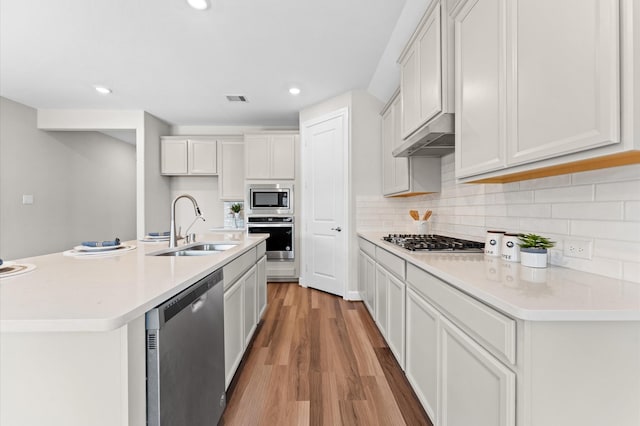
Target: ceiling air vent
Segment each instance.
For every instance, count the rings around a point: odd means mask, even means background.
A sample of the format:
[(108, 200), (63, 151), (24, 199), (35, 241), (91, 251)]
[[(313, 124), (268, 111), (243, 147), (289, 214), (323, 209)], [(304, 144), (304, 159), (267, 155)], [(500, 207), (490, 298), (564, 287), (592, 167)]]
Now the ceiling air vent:
[(246, 97), (247, 96), (239, 95), (226, 95), (227, 100), (230, 102), (238, 102), (247, 103), (248, 101)]

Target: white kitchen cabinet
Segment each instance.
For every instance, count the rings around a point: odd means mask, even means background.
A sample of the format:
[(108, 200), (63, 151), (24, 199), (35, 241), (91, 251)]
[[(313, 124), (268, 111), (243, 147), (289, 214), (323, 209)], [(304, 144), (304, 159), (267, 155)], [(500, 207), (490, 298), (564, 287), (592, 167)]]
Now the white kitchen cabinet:
[(382, 148), (383, 196), (399, 196), (416, 195), (440, 192), (441, 188), (441, 160), (436, 157), (393, 157), (392, 151), (403, 143), (400, 130), (402, 117), (401, 95), (397, 92), (382, 112), (381, 134)]
[(466, 426), (471, 424), (481, 426), (515, 426), (516, 403), (515, 384), (515, 373), (507, 368), (493, 356), (449, 321), (441, 319), (441, 415), (439, 424), (443, 426)]
[(439, 347), (439, 312), (416, 292), (409, 288), (406, 292), (406, 356), (405, 373), (417, 396), (431, 420), (437, 425), (438, 411), (439, 357), (438, 353)]
[(161, 173), (164, 175), (215, 175), (218, 173), (217, 164), (217, 140), (206, 138), (191, 138), (161, 137)]
[(401, 107), (401, 97), (397, 93), (394, 98), (390, 101), (389, 105), (382, 115), (382, 159), (383, 181), (383, 195), (390, 195), (404, 192), (409, 190), (409, 158), (403, 157), (395, 158), (392, 154), (393, 150), (402, 142), (400, 135)]
[(243, 307), (244, 318), (243, 322), (244, 326), (244, 347), (246, 348), (250, 341), (256, 328), (257, 322), (257, 267), (253, 266), (241, 279), (244, 288), (243, 301), (244, 306)]
[(243, 280), (238, 280), (229, 288), (225, 290), (224, 297), (224, 311), (225, 331), (224, 335), (225, 353), (225, 386), (227, 389), (232, 380), (236, 370), (240, 363), (243, 355), (245, 346), (244, 331), (244, 322), (243, 284)]
[(405, 311), (406, 289), (405, 283), (389, 273), (387, 282), (388, 284), (387, 296), (388, 300), (388, 315), (387, 342), (398, 363), (403, 370), (405, 369)]
[(245, 175), (246, 179), (295, 179), (295, 147), (297, 138), (297, 134), (247, 134), (245, 137)]
[(376, 286), (375, 282), (376, 278), (375, 273), (375, 261), (361, 249), (359, 252), (359, 289), (364, 295), (363, 300), (371, 315), (375, 320), (375, 290)]
[(383, 337), (387, 338), (388, 320), (388, 302), (389, 280), (389, 273), (381, 266), (376, 263), (375, 282), (375, 321)]
[(401, 102), (402, 106), (401, 127), (401, 139), (406, 139), (431, 120), (442, 113), (453, 112), (453, 93), (449, 88), (449, 83), (453, 76), (453, 65), (451, 61), (451, 48), (452, 28), (446, 8), (447, 1), (434, 0), (430, 5), (410, 40), (400, 56), (399, 60), (401, 76)]
[[(501, 173), (521, 172), (611, 153), (616, 151), (590, 151), (586, 156), (561, 157), (621, 142), (621, 75), (626, 75), (621, 68), (621, 36), (625, 35), (620, 22), (620, 5), (631, 4), (625, 0), (553, 1), (462, 0), (455, 9), (456, 125), (456, 177), (463, 178), (491, 173), (486, 176), (497, 176)], [(554, 158), (554, 162), (538, 163)]]
[(266, 269), (267, 261), (266, 255), (264, 255), (257, 261), (257, 322), (259, 322), (264, 314), (267, 306), (267, 273)]
[(219, 188), (219, 199), (225, 201), (234, 201), (243, 200), (245, 196), (244, 191), (244, 142), (240, 141), (227, 141), (221, 140), (218, 142), (219, 156), (219, 164), (218, 168), (219, 172), (218, 184)]

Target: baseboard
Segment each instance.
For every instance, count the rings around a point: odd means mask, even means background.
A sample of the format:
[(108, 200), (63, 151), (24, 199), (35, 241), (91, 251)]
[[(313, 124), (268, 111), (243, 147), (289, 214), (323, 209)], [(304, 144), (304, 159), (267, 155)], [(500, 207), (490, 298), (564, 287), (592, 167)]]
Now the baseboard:
[(361, 301), (364, 299), (359, 291), (349, 291), (345, 294), (344, 298), (345, 300), (354, 301)]

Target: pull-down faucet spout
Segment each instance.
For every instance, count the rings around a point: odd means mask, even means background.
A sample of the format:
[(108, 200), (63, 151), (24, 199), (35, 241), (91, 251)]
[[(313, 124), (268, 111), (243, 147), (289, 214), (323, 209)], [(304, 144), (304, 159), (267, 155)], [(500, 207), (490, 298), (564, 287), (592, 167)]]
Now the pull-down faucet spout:
[(179, 237), (176, 229), (175, 214), (175, 207), (178, 200), (182, 198), (188, 198), (193, 203), (196, 219), (200, 218), (204, 219), (201, 214), (201, 212), (196, 200), (190, 195), (186, 194), (182, 194), (174, 199), (171, 206), (171, 214), (170, 231), (169, 248), (175, 248), (177, 245), (177, 240), (183, 237)]

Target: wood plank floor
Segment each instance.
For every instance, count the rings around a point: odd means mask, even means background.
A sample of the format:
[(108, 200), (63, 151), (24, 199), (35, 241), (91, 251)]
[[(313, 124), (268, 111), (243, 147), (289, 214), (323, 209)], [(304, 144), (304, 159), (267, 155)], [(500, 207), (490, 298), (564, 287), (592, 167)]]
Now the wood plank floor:
[(228, 404), (221, 423), (227, 426), (246, 425), (432, 425), (391, 352), (362, 302), (347, 302), (341, 298), (318, 291), (301, 287), (296, 283), (276, 283), (268, 285), (268, 309), (249, 349), (228, 391)]

